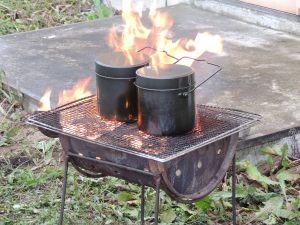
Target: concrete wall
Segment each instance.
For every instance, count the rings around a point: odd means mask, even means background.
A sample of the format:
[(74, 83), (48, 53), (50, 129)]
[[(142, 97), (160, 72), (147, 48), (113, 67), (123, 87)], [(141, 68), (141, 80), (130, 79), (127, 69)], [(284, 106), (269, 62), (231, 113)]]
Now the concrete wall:
[(300, 0), (271, 0), (273, 1), (267, 0), (240, 0), (244, 2), (245, 2), (262, 6), (278, 10), (294, 14), (299, 15), (300, 15)]
[(300, 16), (284, 13), (277, 11), (261, 7), (254, 5), (232, 0), (193, 0), (193, 4), (197, 7), (203, 10), (209, 11), (224, 15), (238, 20), (273, 29), (289, 33), (300, 36)]

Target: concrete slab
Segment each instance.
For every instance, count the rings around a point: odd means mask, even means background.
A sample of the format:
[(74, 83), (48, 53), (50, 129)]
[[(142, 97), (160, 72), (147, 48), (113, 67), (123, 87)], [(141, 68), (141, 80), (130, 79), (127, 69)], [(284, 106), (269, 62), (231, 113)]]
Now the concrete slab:
[(295, 35), (300, 36), (300, 16), (279, 11), (239, 1), (233, 0), (193, 0), (192, 3), (197, 7), (201, 8), (202, 10), (209, 11), (224, 15), (238, 20), (272, 29), (290, 33)]
[[(197, 92), (197, 103), (212, 104), (220, 106), (236, 108), (258, 113), (264, 117), (262, 123), (251, 130), (249, 138), (261, 136), (300, 125), (300, 38), (282, 32), (271, 30), (240, 22), (223, 16), (193, 8), (187, 5), (178, 5), (163, 9), (172, 15), (175, 21), (174, 28), (174, 37), (181, 37), (187, 36), (194, 37), (196, 33), (206, 31), (221, 35), (224, 39), (225, 55), (221, 57), (206, 56), (212, 61), (221, 64), (224, 68), (221, 74), (210, 81)], [(22, 92), (29, 101), (31, 107), (40, 98), (47, 87), (54, 87), (54, 93), (53, 104), (59, 91), (71, 87), (76, 81), (89, 75), (93, 76), (94, 66), (93, 62), (98, 53), (108, 51), (105, 42), (105, 37), (109, 27), (113, 24), (121, 25), (121, 17), (114, 18), (70, 25), (31, 32), (9, 35), (0, 37), (0, 68), (4, 69), (7, 75), (6, 83)], [(96, 86), (92, 81), (90, 87), (94, 91)]]

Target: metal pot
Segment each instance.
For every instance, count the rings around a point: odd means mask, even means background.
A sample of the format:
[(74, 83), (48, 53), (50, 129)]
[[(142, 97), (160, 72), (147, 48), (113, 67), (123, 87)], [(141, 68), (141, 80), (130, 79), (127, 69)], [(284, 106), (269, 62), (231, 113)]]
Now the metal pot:
[(137, 120), (137, 92), (134, 83), (136, 76), (136, 70), (148, 64), (150, 58), (140, 53), (133, 54), (131, 60), (122, 52), (112, 52), (99, 55), (98, 59), (95, 62), (95, 67), (97, 91), (97, 105), (99, 114), (105, 118), (112, 120), (115, 120), (123, 122), (132, 122)]
[(137, 74), (136, 85), (138, 89), (138, 118), (137, 125), (140, 130), (152, 135), (162, 136), (169, 135), (176, 135), (185, 133), (193, 129), (195, 125), (195, 105), (194, 88), (195, 90), (194, 72), (191, 68), (183, 65), (171, 64), (173, 65), (167, 65), (167, 67), (155, 69), (151, 67), (145, 67), (137, 70)]

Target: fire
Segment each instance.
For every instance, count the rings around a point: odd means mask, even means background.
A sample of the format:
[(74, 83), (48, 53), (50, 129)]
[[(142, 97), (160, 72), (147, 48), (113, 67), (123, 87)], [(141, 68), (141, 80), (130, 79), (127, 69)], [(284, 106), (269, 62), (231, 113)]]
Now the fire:
[(113, 26), (110, 31), (108, 37), (108, 42), (109, 46), (115, 49), (115, 51), (121, 51), (125, 53), (130, 63), (132, 64), (132, 53), (136, 52), (140, 47), (145, 46), (145, 42), (150, 34), (150, 29), (148, 29), (143, 25), (141, 21), (142, 13), (142, 5), (138, 4), (134, 6), (134, 3), (130, 1), (123, 1), (123, 7), (122, 18), (125, 23), (124, 29), (121, 36), (118, 35), (115, 27)]
[[(58, 106), (77, 100), (91, 95), (93, 94), (87, 89), (87, 87), (92, 78), (91, 76), (84, 79), (80, 80), (76, 83), (74, 85), (72, 88), (68, 90), (64, 90), (59, 93), (58, 104)], [(39, 105), (41, 106), (37, 109), (40, 111), (46, 111), (51, 109), (50, 100), (52, 89), (48, 88), (45, 92), (41, 99)]]
[(52, 91), (52, 89), (51, 88), (47, 88), (47, 89), (40, 100), (39, 106), (40, 105), (38, 109), (40, 111), (47, 111), (51, 109), (50, 98)]
[[(150, 19), (152, 26), (148, 28), (144, 26), (141, 20), (142, 16), (142, 7), (130, 0), (128, 1), (123, 1), (123, 9), (122, 18), (125, 23), (124, 29), (121, 35), (118, 34), (114, 25), (111, 29), (108, 36), (108, 45), (118, 52), (124, 52), (127, 56), (129, 62), (133, 63), (132, 54), (146, 46), (147, 46), (157, 49), (157, 51), (149, 53), (151, 60), (151, 66), (155, 69), (166, 66), (177, 61), (168, 56), (165, 52), (179, 59), (186, 56), (198, 59), (203, 53), (208, 52), (219, 54), (223, 52), (222, 40), (220, 36), (210, 34), (206, 32), (202, 33), (199, 32), (194, 39), (183, 38), (176, 40), (172, 40), (170, 36), (170, 30), (173, 24), (172, 18), (166, 13), (157, 11), (155, 7), (152, 7), (149, 12), (148, 17)], [(178, 62), (179, 64), (191, 66), (194, 60), (189, 59), (183, 59)]]
[(63, 91), (59, 93), (59, 96), (58, 105), (62, 105), (79, 99), (92, 95), (92, 94), (88, 89), (87, 91), (87, 87), (92, 78), (93, 77), (87, 77), (87, 78), (80, 80), (70, 89), (68, 90), (63, 90)]

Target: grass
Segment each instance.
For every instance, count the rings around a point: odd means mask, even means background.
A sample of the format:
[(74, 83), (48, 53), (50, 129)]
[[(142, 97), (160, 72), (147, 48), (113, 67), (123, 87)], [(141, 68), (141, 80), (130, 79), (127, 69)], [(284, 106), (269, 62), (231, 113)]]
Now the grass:
[(100, 3), (100, 0), (44, 0), (46, 1), (38, 0), (18, 0), (14, 1), (8, 0), (0, 0), (0, 34), (8, 34), (18, 32), (33, 30), (65, 24), (96, 19), (113, 15), (115, 11), (105, 5)]
[[(26, 114), (23, 110), (17, 94), (13, 91), (4, 89), (0, 84), (0, 225), (19, 224), (57, 224), (59, 212), (63, 174), (62, 159), (62, 150), (58, 140), (45, 137), (36, 129), (23, 123)], [(256, 166), (247, 161), (238, 162), (239, 167), (237, 188), (238, 218), (239, 224), (269, 224), (300, 225), (300, 181), (299, 177), (300, 161), (288, 159), (286, 146), (275, 146), (261, 148), (261, 153), (267, 156), (267, 160)], [(140, 187), (115, 178), (109, 177), (98, 179), (92, 179), (83, 177), (70, 166), (66, 201), (65, 224), (139, 224)], [(0, 33), (5, 34), (38, 29), (63, 24), (95, 19), (113, 15), (114, 11), (95, 0), (63, 0), (43, 1), (39, 0), (25, 1), (16, 1), (0, 0)], [(163, 192), (160, 212), (161, 224), (223, 224), (231, 224), (231, 180), (229, 172), (218, 188), (208, 196), (193, 204), (182, 204), (174, 202)], [(146, 188), (146, 224), (153, 223), (154, 198), (155, 192), (150, 188)], [(4, 72), (0, 70), (0, 80), (5, 76)]]

